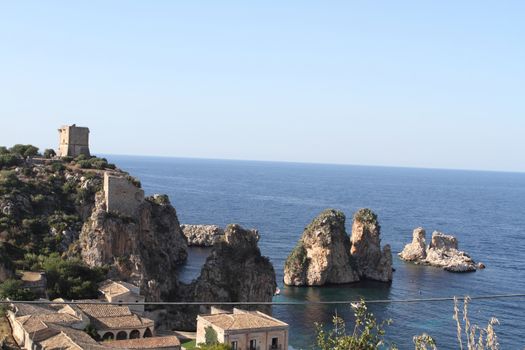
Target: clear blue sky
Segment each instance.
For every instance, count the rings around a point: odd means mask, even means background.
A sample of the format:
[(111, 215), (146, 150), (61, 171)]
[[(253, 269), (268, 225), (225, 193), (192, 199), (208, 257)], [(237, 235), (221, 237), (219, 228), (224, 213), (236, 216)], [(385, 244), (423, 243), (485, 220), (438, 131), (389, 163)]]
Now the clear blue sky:
[(96, 153), (337, 163), (525, 171), (525, 1), (236, 1), (34, 1), (0, 1), (0, 144), (33, 143), (42, 148), (56, 146), (60, 124), (75, 123), (91, 128), (91, 149)]

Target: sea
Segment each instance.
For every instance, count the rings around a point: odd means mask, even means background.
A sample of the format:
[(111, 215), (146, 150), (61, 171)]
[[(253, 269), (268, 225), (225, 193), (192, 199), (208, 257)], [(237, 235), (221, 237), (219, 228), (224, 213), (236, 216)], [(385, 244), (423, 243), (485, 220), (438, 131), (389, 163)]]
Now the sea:
[[(106, 156), (109, 160), (139, 179), (147, 195), (158, 193), (168, 194), (182, 224), (215, 224), (223, 227), (230, 223), (238, 223), (247, 228), (257, 228), (260, 234), (259, 246), (263, 255), (268, 256), (273, 264), (281, 294), (274, 297), (274, 301), (325, 301), (384, 300), (388, 302), (368, 304), (368, 309), (379, 321), (392, 320), (392, 324), (386, 327), (386, 343), (395, 343), (399, 349), (414, 349), (413, 336), (426, 333), (434, 338), (439, 349), (459, 349), (456, 324), (453, 318), (454, 306), (453, 301), (413, 301), (424, 299), (525, 293), (525, 173), (514, 173), (318, 164), (126, 156)], [(382, 244), (390, 244), (394, 255), (394, 275), (392, 284), (372, 282), (320, 287), (288, 287), (283, 285), (283, 267), (286, 258), (311, 220), (326, 208), (337, 208), (347, 215), (346, 228), (350, 234), (353, 213), (363, 207), (372, 208), (379, 216)], [(427, 242), (434, 230), (457, 236), (459, 248), (486, 265), (486, 269), (471, 273), (458, 274), (431, 267), (402, 262), (397, 255), (412, 238), (413, 229), (420, 226), (427, 230)], [(296, 349), (311, 349), (315, 342), (316, 324), (322, 324), (329, 330), (334, 314), (346, 320), (346, 328), (350, 333), (354, 327), (353, 312), (348, 303), (323, 305), (315, 304), (273, 306), (273, 316), (290, 325), (290, 347)], [(523, 349), (525, 345), (525, 297), (510, 298), (475, 299), (470, 302), (468, 312), (471, 322), (484, 327), (492, 316), (500, 322), (495, 328), (502, 349)], [(188, 263), (180, 269), (180, 280), (189, 282), (198, 276), (210, 249), (190, 248)]]

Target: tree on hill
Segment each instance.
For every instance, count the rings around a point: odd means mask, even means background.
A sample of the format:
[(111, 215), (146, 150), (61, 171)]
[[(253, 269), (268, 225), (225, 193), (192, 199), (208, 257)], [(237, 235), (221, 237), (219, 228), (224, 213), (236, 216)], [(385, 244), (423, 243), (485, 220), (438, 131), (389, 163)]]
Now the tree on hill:
[(54, 157), (56, 156), (56, 152), (52, 149), (45, 149), (44, 154), (43, 154), (45, 158), (49, 159)]
[(38, 155), (39, 148), (29, 144), (26, 145), (22, 144), (17, 144), (12, 147), (8, 150), (13, 154), (18, 155), (26, 159), (29, 157), (34, 157), (34, 156)]
[(13, 279), (8, 279), (0, 285), (0, 298), (4, 299), (8, 298), (12, 300), (19, 300), (26, 301), (35, 299), (35, 296), (31, 290), (27, 288), (24, 288), (22, 281)]

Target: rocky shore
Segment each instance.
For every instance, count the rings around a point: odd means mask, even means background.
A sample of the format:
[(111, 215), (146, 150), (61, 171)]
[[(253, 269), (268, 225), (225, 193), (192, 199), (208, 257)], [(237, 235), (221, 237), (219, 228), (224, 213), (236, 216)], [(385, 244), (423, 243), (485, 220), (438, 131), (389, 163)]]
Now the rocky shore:
[(216, 244), (223, 239), (224, 239), (225, 233), (223, 229), (216, 225), (194, 225), (184, 224), (180, 226), (186, 239), (187, 245), (190, 246), (208, 247), (212, 246)]

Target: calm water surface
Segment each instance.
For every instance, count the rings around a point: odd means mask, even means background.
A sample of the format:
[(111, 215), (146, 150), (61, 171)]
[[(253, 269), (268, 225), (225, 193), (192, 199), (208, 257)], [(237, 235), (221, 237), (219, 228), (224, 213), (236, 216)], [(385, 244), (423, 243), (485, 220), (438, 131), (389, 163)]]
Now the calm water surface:
[[(263, 254), (269, 257), (274, 265), (282, 295), (275, 297), (275, 301), (330, 300), (347, 300), (356, 298), (397, 300), (401, 299), (513, 293), (523, 293), (525, 289), (524, 235), (525, 231), (525, 174), (330, 165), (116, 156), (108, 156), (110, 160), (140, 179), (147, 194), (167, 193), (176, 209), (181, 223), (224, 225), (237, 222), (246, 227), (259, 229), (261, 239), (259, 244)], [(347, 231), (350, 232), (352, 214), (361, 207), (369, 207), (378, 213), (382, 229), (382, 242), (391, 244), (394, 254), (400, 251), (411, 239), (411, 232), (417, 225), (427, 229), (427, 240), (434, 229), (458, 236), (461, 250), (469, 252), (475, 260), (487, 264), (485, 270), (467, 274), (453, 274), (435, 268), (418, 266), (402, 262), (394, 255), (394, 282), (390, 285), (369, 282), (335, 287), (307, 288), (283, 287), (283, 263), (309, 222), (325, 208), (337, 208), (347, 213)], [(400, 349), (412, 349), (412, 335), (427, 332), (436, 338), (440, 349), (457, 349), (451, 302), (425, 303), (393, 303), (375, 304), (369, 307), (380, 320), (392, 318), (394, 322), (388, 332), (388, 339), (396, 343)], [(484, 325), (490, 316), (496, 316), (502, 324), (497, 328), (502, 349), (524, 349), (523, 330), (525, 326), (525, 299), (472, 301), (470, 310), (471, 318)], [(309, 348), (312, 343), (315, 322), (329, 323), (335, 312), (352, 322), (352, 314), (346, 305), (275, 306), (273, 312), (276, 317), (290, 324), (291, 345), (295, 348)], [(187, 281), (197, 276), (208, 252), (204, 249), (194, 249), (180, 278)]]

